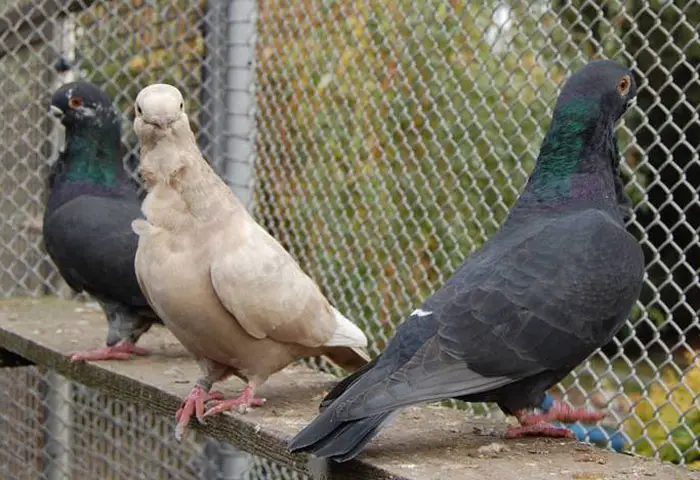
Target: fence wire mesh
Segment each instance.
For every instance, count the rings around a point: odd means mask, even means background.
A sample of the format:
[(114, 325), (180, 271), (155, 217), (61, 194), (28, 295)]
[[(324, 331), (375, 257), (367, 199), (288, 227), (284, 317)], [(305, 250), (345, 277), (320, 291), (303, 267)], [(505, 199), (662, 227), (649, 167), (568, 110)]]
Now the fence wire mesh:
[(173, 422), (142, 407), (107, 396), (40, 367), (21, 367), (1, 370), (0, 421), (0, 474), (2, 479), (13, 480), (58, 479), (62, 480), (113, 479), (251, 480), (264, 479), (304, 480), (303, 476), (269, 460), (235, 451), (228, 445), (209, 439), (198, 433), (186, 436), (181, 442), (175, 441)]
[[(259, 221), (300, 261), (338, 308), (359, 323), (370, 336), (373, 355), (381, 351), (396, 326), (414, 306), (441, 285), (466, 257), (498, 228), (532, 168), (562, 80), (590, 59), (605, 56), (632, 67), (638, 80), (638, 98), (617, 131), (623, 147), (622, 169), (635, 212), (628, 226), (644, 246), (648, 266), (643, 293), (624, 330), (558, 386), (559, 394), (576, 404), (587, 404), (611, 411), (609, 422), (625, 430), (631, 451), (689, 465), (700, 460), (700, 369), (694, 355), (698, 346), (700, 181), (698, 104), (700, 100), (700, 3), (675, 0), (640, 2), (581, 0), (532, 1), (400, 0), (341, 2), (330, 0), (234, 0), (222, 3), (188, 0), (6, 1), (0, 9), (0, 85), (5, 95), (0, 110), (4, 118), (0, 208), (0, 291), (2, 295), (70, 294), (42, 248), (41, 223), (47, 169), (61, 143), (54, 125), (46, 119), (46, 101), (53, 88), (75, 77), (101, 84), (123, 114), (123, 142), (136, 149), (130, 121), (133, 100), (138, 89), (154, 81), (173, 83), (185, 92), (191, 119), (206, 157), (249, 205)], [(42, 376), (31, 368), (13, 383), (22, 393), (13, 397), (13, 414), (2, 414), (5, 443), (44, 422), (35, 408)], [(104, 435), (110, 453), (97, 453), (103, 463), (130, 446)], [(499, 415), (487, 405), (458, 405), (477, 414)], [(40, 450), (16, 450), (32, 463), (41, 466)], [(102, 421), (118, 421), (113, 408), (99, 408)], [(163, 462), (154, 468), (187, 468), (187, 462)], [(135, 429), (130, 441), (147, 441), (149, 433)], [(258, 478), (290, 477), (270, 468)], [(163, 456), (182, 453), (162, 443)]]

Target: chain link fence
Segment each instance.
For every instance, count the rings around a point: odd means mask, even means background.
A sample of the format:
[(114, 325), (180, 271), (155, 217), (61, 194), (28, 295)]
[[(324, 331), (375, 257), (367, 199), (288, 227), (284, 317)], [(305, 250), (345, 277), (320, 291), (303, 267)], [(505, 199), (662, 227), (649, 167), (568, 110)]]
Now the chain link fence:
[(0, 373), (0, 412), (0, 478), (11, 480), (34, 480), (38, 478), (50, 480), (102, 480), (131, 479), (156, 480), (174, 479), (183, 480), (248, 480), (267, 479), (306, 480), (304, 476), (273, 462), (241, 452), (226, 444), (210, 440), (196, 431), (179, 442), (175, 440), (173, 419), (157, 415), (139, 405), (118, 400), (66, 379), (41, 367), (19, 367)]
[[(700, 367), (694, 356), (698, 347), (700, 188), (700, 76), (700, 3), (677, 0), (650, 2), (579, 0), (468, 2), (464, 0), (368, 0), (349, 2), (330, 0), (232, 0), (224, 3), (187, 0), (5, 1), (0, 8), (0, 74), (3, 151), (0, 155), (0, 296), (70, 294), (42, 248), (41, 225), (46, 173), (61, 144), (60, 134), (45, 113), (51, 90), (74, 77), (94, 81), (108, 92), (123, 115), (123, 142), (137, 151), (131, 124), (133, 99), (140, 88), (155, 81), (172, 83), (185, 92), (191, 119), (204, 154), (269, 231), (278, 238), (320, 284), (332, 302), (369, 333), (373, 355), (381, 351), (404, 316), (443, 283), (469, 254), (495, 232), (533, 167), (561, 82), (590, 59), (605, 56), (634, 68), (639, 96), (617, 131), (623, 147), (622, 170), (636, 212), (628, 227), (644, 246), (648, 266), (643, 293), (624, 330), (558, 386), (558, 393), (573, 403), (608, 409), (610, 422), (628, 435), (630, 451), (690, 465), (700, 460)], [(70, 454), (84, 478), (110, 478), (103, 468), (109, 463), (116, 478), (163, 478), (196, 476), (193, 460), (225, 445), (203, 442), (178, 446), (168, 442), (170, 423), (64, 380), (52, 387), (49, 373), (30, 367), (0, 372), (0, 383), (18, 393), (0, 395), (7, 478), (25, 478), (26, 470), (12, 470), (19, 456), (42, 473), (53, 413), (45, 397), (58, 389), (78, 407), (68, 425), (91, 425), (100, 439), (96, 447), (74, 447)], [(158, 453), (142, 471), (127, 460), (130, 450), (152, 440)], [(292, 478), (291, 474), (258, 459), (252, 478)], [(457, 405), (479, 415), (501, 415), (488, 405)], [(30, 445), (15, 446), (25, 436), (33, 439)]]

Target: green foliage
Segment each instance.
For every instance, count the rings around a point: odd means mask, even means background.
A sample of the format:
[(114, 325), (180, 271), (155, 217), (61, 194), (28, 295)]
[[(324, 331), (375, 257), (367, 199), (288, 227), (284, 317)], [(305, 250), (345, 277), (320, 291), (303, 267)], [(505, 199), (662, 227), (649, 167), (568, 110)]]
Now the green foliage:
[[(435, 290), (474, 249), (480, 246), (500, 225), (533, 166), (564, 71), (555, 66), (545, 46), (551, 43), (537, 27), (550, 17), (531, 17), (531, 12), (513, 10), (513, 22), (523, 22), (527, 36), (500, 31), (492, 19), (497, 3), (431, 0), (370, 1), (350, 8), (347, 3), (311, 1), (304, 6), (262, 8), (259, 105), (260, 113), (258, 215), (326, 288), (331, 298), (352, 318), (380, 327), (387, 335), (415, 304)], [(288, 18), (297, 18), (298, 10), (315, 13), (312, 20), (289, 29)]]
[(658, 450), (660, 459), (676, 463), (683, 461), (692, 467), (700, 469), (700, 450), (697, 445), (696, 440), (700, 434), (700, 362), (689, 354), (687, 360), (690, 364), (681, 376), (673, 366), (666, 367), (660, 380), (653, 382), (644, 393), (631, 394), (634, 405), (632, 411), (637, 418), (631, 417), (624, 423), (624, 429), (634, 446), (636, 453), (652, 456)]

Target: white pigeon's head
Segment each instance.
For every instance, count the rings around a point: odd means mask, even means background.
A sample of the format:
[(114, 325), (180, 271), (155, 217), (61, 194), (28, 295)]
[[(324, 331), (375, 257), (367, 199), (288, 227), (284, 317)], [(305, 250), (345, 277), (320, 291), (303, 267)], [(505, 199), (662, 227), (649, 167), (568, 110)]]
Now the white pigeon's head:
[(141, 140), (153, 136), (158, 137), (170, 130), (178, 131), (185, 127), (189, 131), (189, 121), (184, 109), (184, 100), (180, 91), (174, 86), (167, 84), (152, 84), (142, 89), (136, 97), (135, 106), (134, 130)]

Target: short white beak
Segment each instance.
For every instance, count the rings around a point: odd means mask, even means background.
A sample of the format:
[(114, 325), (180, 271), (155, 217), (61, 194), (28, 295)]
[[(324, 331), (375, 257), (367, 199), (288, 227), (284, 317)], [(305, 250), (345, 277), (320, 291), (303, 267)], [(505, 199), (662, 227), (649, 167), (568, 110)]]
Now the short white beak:
[(144, 117), (144, 122), (155, 126), (160, 129), (165, 129), (171, 125), (176, 119), (165, 117), (156, 117), (154, 118), (149, 118), (147, 121)]

